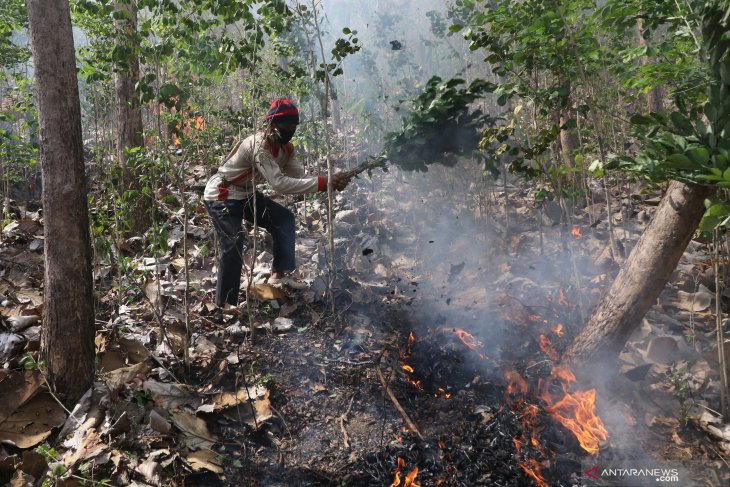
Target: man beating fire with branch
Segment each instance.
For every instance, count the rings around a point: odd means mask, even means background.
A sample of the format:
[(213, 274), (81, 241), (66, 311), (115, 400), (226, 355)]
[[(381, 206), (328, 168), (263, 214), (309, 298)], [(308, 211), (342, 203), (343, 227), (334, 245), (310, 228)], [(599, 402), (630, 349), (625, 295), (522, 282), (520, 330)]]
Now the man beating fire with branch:
[[(216, 305), (220, 308), (229, 309), (237, 307), (243, 261), (243, 252), (246, 236), (242, 223), (243, 219), (251, 223), (255, 221), (269, 232), (273, 240), (273, 264), (269, 284), (303, 290), (307, 286), (289, 275), (295, 268), (295, 218), (292, 212), (256, 190), (256, 184), (268, 182), (275, 192), (286, 194), (301, 194), (327, 191), (327, 176), (305, 176), (302, 164), (297, 160), (291, 140), (299, 122), (299, 111), (292, 101), (281, 98), (274, 100), (268, 111), (265, 131), (250, 136), (237, 144), (229, 153), (222, 164), (206, 184), (204, 195), (204, 203), (211, 217), (220, 243), (216, 295)], [(343, 191), (350, 182), (351, 176), (343, 173), (331, 175), (332, 190)]]

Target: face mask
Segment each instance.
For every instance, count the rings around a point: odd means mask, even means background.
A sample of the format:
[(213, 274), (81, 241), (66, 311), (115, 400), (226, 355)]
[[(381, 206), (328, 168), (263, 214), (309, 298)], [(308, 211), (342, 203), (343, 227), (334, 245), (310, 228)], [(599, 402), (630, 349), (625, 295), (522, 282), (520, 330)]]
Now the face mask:
[(274, 134), (277, 141), (282, 144), (287, 144), (291, 140), (294, 135), (296, 130), (288, 130), (280, 128), (274, 129)]

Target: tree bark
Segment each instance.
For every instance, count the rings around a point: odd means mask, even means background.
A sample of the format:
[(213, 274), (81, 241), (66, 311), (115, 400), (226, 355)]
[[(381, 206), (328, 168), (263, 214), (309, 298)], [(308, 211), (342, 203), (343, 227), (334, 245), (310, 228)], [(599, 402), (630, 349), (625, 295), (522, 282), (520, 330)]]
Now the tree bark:
[[(561, 153), (563, 164), (569, 167), (575, 167), (575, 155), (579, 146), (578, 137), (575, 129), (562, 129), (560, 133)], [(560, 120), (559, 122), (561, 126), (568, 122), (570, 119), (571, 114), (567, 110), (563, 109), (560, 114)]]
[[(660, 113), (664, 111), (664, 104), (663, 100), (664, 96), (664, 87), (656, 87), (651, 89), (650, 89), (646, 95), (646, 108), (648, 112), (655, 113)], [(637, 20), (636, 29), (638, 41), (638, 45), (641, 47), (647, 47), (647, 42), (644, 36), (643, 19), (639, 18)], [(647, 66), (651, 63), (648, 55), (643, 55), (640, 60), (642, 66)]]
[(34, 66), (40, 132), (40, 159), (42, 167), (42, 196), (44, 216), (45, 262), (43, 325), (41, 340), (41, 352), (46, 364), (50, 384), (67, 407), (72, 407), (92, 384), (95, 370), (94, 340), (95, 336), (90, 242), (85, 171), (83, 157), (81, 118), (74, 48), (68, 0), (28, 0), (27, 4)]
[(598, 305), (585, 327), (568, 349), (563, 358), (574, 366), (579, 375), (587, 377), (588, 368), (595, 371), (597, 363), (609, 365), (613, 363), (631, 335), (660, 294), (676, 267), (704, 213), (704, 201), (710, 190), (705, 187), (672, 181), (661, 201), (653, 218), (647, 227), (613, 283), (608, 293)]
[[(142, 113), (140, 104), (135, 87), (140, 78), (140, 69), (137, 43), (135, 37), (137, 30), (137, 13), (133, 3), (115, 3), (115, 9), (126, 12), (126, 19), (115, 20), (115, 27), (119, 35), (119, 42), (128, 43), (131, 48), (130, 54), (126, 62), (126, 66), (121, 66), (117, 72), (115, 78), (117, 136), (116, 141), (118, 162), (123, 169), (123, 190), (139, 190), (143, 187), (142, 178), (143, 169), (132, 166), (126, 151), (133, 148), (144, 146)], [(131, 200), (131, 227), (129, 233), (136, 235), (143, 233), (149, 226), (151, 222), (148, 203), (144, 201), (144, 197), (140, 192)]]
[[(562, 129), (560, 132), (561, 153), (563, 164), (568, 167), (575, 167), (575, 154), (579, 146), (578, 136), (575, 129), (570, 128), (568, 129)], [(567, 123), (571, 118), (570, 104), (566, 107), (561, 107), (559, 114), (559, 123), (561, 127)], [(570, 81), (562, 83), (567, 89), (569, 98), (572, 98), (572, 85)]]

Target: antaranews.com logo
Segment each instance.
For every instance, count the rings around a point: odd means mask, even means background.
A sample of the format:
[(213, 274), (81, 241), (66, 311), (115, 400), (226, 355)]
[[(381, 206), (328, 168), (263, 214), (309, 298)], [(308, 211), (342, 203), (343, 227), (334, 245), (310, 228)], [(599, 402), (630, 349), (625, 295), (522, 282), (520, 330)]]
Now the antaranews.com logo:
[(582, 479), (587, 486), (615, 486), (628, 487), (659, 486), (681, 486), (686, 487), (688, 478), (683, 470), (672, 466), (640, 465), (615, 465), (594, 465), (587, 465), (582, 471)]

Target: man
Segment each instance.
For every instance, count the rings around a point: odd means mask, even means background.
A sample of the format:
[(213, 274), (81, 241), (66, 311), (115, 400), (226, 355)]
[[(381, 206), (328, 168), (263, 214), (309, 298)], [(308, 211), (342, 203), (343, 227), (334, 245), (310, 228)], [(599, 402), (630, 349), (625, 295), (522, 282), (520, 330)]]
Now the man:
[[(295, 218), (292, 212), (256, 190), (256, 184), (266, 182), (277, 192), (284, 194), (303, 194), (327, 190), (327, 176), (305, 176), (302, 164), (297, 160), (294, 148), (290, 141), (299, 122), (299, 111), (291, 100), (280, 98), (272, 103), (267, 114), (267, 124), (264, 131), (250, 136), (236, 145), (227, 156), (215, 175), (207, 183), (204, 194), (204, 203), (211, 217), (220, 242), (216, 296), (216, 305), (225, 310), (236, 310), (243, 262), (243, 252), (246, 235), (242, 225), (242, 219), (252, 223), (255, 218), (259, 226), (264, 228), (271, 234), (273, 241), (273, 257), (272, 272), (268, 282), (273, 285), (299, 289), (306, 288), (305, 284), (296, 280), (289, 275), (295, 268)], [(331, 180), (333, 190), (342, 191), (349, 183), (351, 178), (341, 173), (332, 175)]]

